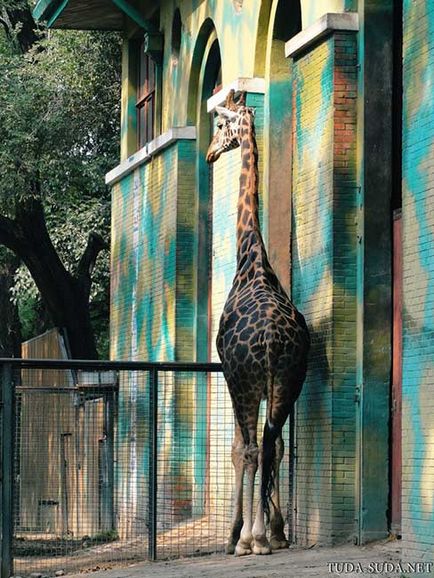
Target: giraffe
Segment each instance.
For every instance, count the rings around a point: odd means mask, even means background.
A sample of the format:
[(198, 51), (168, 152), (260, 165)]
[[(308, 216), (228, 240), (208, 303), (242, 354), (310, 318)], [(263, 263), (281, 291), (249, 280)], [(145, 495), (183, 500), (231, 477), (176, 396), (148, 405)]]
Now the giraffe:
[[(216, 344), (231, 398), (235, 422), (235, 431), (231, 455), (235, 473), (234, 512), (226, 552), (237, 555), (264, 554), (287, 546), (279, 499), (279, 468), (284, 452), (282, 429), (291, 409), (299, 395), (305, 378), (310, 341), (309, 332), (303, 316), (290, 301), (269, 263), (261, 233), (258, 212), (258, 155), (254, 124), (254, 110), (246, 106), (244, 92), (235, 103), (234, 91), (230, 91), (224, 107), (217, 107), (217, 130), (209, 147), (206, 158), (209, 164), (217, 161), (222, 153), (240, 146), (242, 160), (237, 219), (237, 263), (235, 277), (221, 316)], [(267, 399), (267, 409), (261, 450), (257, 442), (258, 413), (261, 399)], [(259, 464), (260, 495), (253, 524), (254, 483)], [(270, 540), (266, 539), (266, 521), (270, 528)], [(245, 472), (247, 476), (245, 497), (243, 492)]]

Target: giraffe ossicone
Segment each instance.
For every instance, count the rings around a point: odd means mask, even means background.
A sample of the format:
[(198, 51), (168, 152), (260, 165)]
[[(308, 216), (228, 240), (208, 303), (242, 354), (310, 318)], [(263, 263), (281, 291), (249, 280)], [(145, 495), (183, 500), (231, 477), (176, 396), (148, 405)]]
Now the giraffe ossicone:
[[(207, 152), (207, 162), (214, 163), (223, 153), (241, 147), (241, 166), (237, 221), (237, 265), (235, 277), (221, 316), (216, 345), (234, 409), (235, 433), (232, 449), (232, 460), (235, 471), (234, 513), (226, 551), (240, 555), (251, 554), (270, 554), (271, 550), (287, 547), (288, 542), (284, 533), (284, 522), (280, 507), (279, 490), (279, 468), (284, 452), (282, 428), (300, 393), (305, 378), (310, 341), (309, 332), (303, 316), (292, 303), (282, 287), (269, 262), (260, 230), (258, 190), (258, 155), (254, 123), (254, 110), (246, 105), (246, 96), (243, 92), (235, 102), (234, 91), (229, 92), (224, 107), (218, 107), (217, 129)], [(267, 398), (267, 409), (261, 447), (257, 446), (257, 430), (260, 401)], [(253, 523), (254, 483), (259, 465), (260, 496)], [(267, 538), (266, 520), (270, 528), (270, 539)], [(246, 492), (244, 497), (244, 477), (247, 472)]]

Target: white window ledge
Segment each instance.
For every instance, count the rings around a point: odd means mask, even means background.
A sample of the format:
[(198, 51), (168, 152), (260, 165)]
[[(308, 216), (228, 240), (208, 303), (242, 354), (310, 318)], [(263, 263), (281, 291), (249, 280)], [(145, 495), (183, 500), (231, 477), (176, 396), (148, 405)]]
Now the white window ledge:
[(307, 48), (311, 45), (327, 35), (336, 31), (346, 31), (355, 32), (359, 30), (359, 23), (358, 14), (353, 12), (347, 12), (345, 13), (328, 13), (324, 15), (310, 26), (293, 37), (285, 45), (285, 56), (294, 58), (299, 53)]
[(179, 140), (196, 140), (196, 126), (187, 126), (185, 127), (174, 127), (169, 130), (148, 143), (105, 175), (105, 181), (106, 185), (111, 186), (118, 182), (127, 175), (159, 153), (163, 150)]
[(228, 94), (231, 89), (235, 90), (235, 92), (244, 91), (254, 93), (265, 94), (265, 80), (262, 78), (238, 78), (229, 84), (223, 87), (219, 92), (215, 94), (207, 100), (207, 110), (209, 113), (214, 111), (216, 107), (222, 105), (225, 101)]

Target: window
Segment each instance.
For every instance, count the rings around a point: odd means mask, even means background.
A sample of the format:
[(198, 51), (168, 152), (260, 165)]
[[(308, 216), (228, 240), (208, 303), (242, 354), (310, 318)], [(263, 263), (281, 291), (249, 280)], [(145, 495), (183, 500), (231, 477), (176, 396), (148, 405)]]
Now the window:
[(155, 99), (156, 85), (156, 66), (154, 61), (149, 55), (144, 53), (143, 42), (140, 46), (140, 53), (138, 67), (137, 103), (136, 101), (137, 118), (138, 148), (142, 147), (154, 138)]

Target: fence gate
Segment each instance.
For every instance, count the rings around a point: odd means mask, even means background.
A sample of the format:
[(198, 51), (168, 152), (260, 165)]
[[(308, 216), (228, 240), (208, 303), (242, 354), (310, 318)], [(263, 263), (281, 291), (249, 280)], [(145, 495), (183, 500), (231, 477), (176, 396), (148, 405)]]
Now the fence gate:
[[(232, 405), (219, 364), (92, 362), (23, 359), (19, 360), (0, 360), (1, 378), (0, 426), (1, 430), (1, 578), (17, 575), (24, 577), (36, 572), (51, 578), (57, 571), (76, 572), (127, 564), (145, 560), (166, 559), (223, 551), (232, 517), (232, 494), (234, 479), (231, 457), (233, 430)], [(281, 498), (283, 514), (287, 516), (287, 530), (292, 534), (292, 507), (290, 478), (291, 460), (287, 450), (281, 469)], [(290, 448), (288, 423), (284, 431), (285, 447)]]

